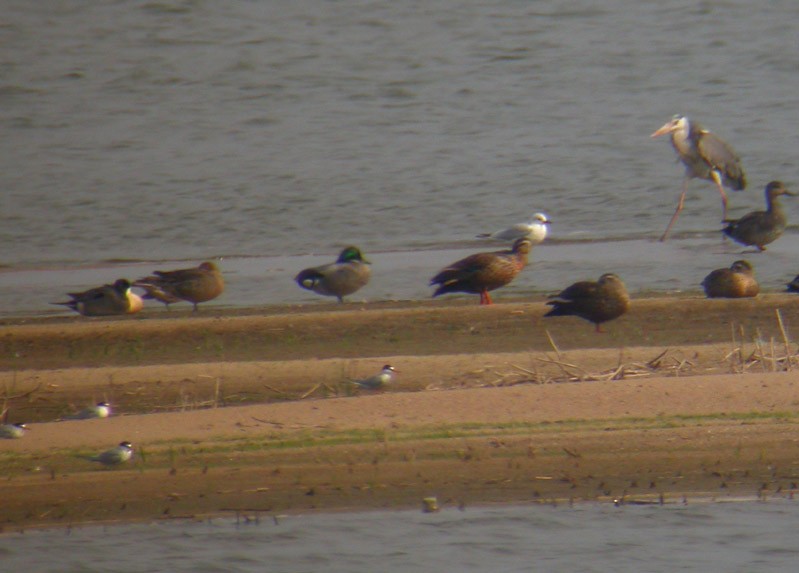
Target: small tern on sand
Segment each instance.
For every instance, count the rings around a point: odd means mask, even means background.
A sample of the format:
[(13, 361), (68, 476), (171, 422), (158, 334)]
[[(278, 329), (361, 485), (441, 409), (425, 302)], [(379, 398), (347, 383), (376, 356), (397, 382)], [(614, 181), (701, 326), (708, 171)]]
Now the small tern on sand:
[(90, 461), (101, 463), (103, 465), (108, 467), (121, 464), (130, 460), (133, 454), (133, 447), (131, 443), (127, 441), (124, 441), (115, 447), (105, 451), (96, 456), (89, 458)]
[(364, 389), (375, 390), (379, 389), (385, 385), (391, 383), (393, 380), (397, 371), (393, 366), (386, 364), (383, 367), (380, 373), (365, 379), (357, 381), (353, 381), (354, 384)]
[(105, 418), (109, 417), (111, 414), (111, 406), (108, 402), (102, 401), (104, 402), (99, 402), (95, 405), (84, 409), (75, 414), (66, 417), (66, 419), (82, 419)]
[(4, 424), (0, 425), (0, 438), (9, 439), (17, 439), (23, 437), (28, 429), (26, 424), (22, 423), (16, 423), (12, 424)]

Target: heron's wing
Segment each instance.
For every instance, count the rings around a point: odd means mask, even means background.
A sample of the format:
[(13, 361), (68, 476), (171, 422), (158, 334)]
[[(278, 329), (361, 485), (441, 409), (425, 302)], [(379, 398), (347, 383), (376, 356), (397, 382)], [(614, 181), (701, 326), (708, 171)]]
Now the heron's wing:
[(738, 190), (744, 189), (746, 185), (745, 176), (741, 162), (739, 157), (729, 144), (722, 139), (711, 132), (703, 130), (697, 142), (697, 148), (698, 152), (703, 159), (715, 169), (719, 171), (725, 179), (729, 181), (731, 187)]

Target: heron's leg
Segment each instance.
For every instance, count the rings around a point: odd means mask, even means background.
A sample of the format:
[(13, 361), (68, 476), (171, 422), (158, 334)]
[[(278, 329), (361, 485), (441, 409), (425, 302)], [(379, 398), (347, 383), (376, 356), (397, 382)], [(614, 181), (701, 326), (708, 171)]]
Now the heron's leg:
[(717, 187), (722, 199), (723, 211), (722, 221), (725, 221), (727, 218), (727, 196), (723, 188), (722, 182), (719, 173), (715, 170), (711, 170), (711, 176)]
[(688, 179), (684, 179), (682, 192), (679, 199), (677, 207), (666, 229), (660, 238), (660, 242), (664, 242), (668, 237), (669, 234), (672, 227), (676, 221), (682, 209), (683, 209), (684, 201), (687, 191)]

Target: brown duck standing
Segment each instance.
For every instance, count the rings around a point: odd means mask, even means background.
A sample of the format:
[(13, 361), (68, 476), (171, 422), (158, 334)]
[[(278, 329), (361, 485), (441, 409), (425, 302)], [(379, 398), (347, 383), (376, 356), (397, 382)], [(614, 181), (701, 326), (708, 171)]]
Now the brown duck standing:
[(771, 243), (781, 236), (787, 224), (787, 220), (778, 198), (782, 195), (794, 196), (796, 194), (787, 190), (781, 181), (772, 181), (765, 187), (766, 211), (757, 211), (751, 212), (736, 220), (727, 220), (728, 225), (723, 229), (724, 234), (741, 244), (748, 246), (755, 246), (761, 251), (767, 250), (765, 245)]
[(756, 297), (759, 292), (759, 286), (755, 278), (752, 265), (746, 260), (734, 261), (730, 268), (715, 269), (703, 280), (702, 285), (708, 298), (737, 298)]
[(574, 283), (554, 297), (546, 304), (554, 307), (544, 316), (578, 316), (595, 324), (596, 332), (602, 332), (601, 324), (619, 317), (628, 311), (630, 300), (623, 281), (616, 275), (612, 273), (606, 273), (601, 276), (598, 281), (583, 281)]
[[(158, 292), (181, 300), (185, 300), (192, 303), (196, 312), (199, 303), (214, 299), (221, 295), (225, 288), (224, 280), (220, 271), (215, 263), (207, 261), (194, 268), (182, 269), (167, 271), (155, 271), (153, 275), (135, 281), (134, 285), (143, 288), (150, 293)], [(163, 301), (164, 296), (159, 297), (152, 293), (151, 297)]]
[(527, 264), (528, 257), (532, 244), (530, 240), (522, 238), (515, 241), (512, 249), (502, 251), (477, 253), (455, 262), (443, 269), (431, 279), (430, 285), (438, 287), (432, 297), (453, 292), (475, 293), (480, 295), (480, 304), (492, 304), (489, 291), (505, 286), (511, 282)]

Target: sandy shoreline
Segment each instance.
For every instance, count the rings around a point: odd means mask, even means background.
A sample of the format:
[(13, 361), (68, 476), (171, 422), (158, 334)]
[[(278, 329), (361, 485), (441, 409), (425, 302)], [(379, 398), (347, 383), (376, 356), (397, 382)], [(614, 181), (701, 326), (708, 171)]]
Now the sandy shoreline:
[[(774, 295), (750, 301), (708, 301), (693, 298), (636, 300), (631, 312), (597, 336), (588, 323), (574, 319), (542, 321), (542, 303), (512, 302), (485, 308), (460, 303), (268, 309), (257, 312), (182, 314), (136, 320), (44, 320), (2, 325), (1, 377), (12, 420), (35, 421), (24, 439), (0, 441), (3, 465), (1, 525), (7, 528), (200, 515), (232, 510), (273, 512), (347, 508), (416, 507), (424, 496), (435, 495), (443, 506), (495, 502), (634, 499), (666, 501), (701, 495), (710, 497), (791, 495), (799, 479), (795, 461), (799, 439), (799, 391), (792, 372), (797, 363), (790, 330), (799, 320), (792, 297)], [(135, 463), (120, 469), (100, 470), (84, 458), (127, 438), (140, 450)], [(396, 387), (378, 394), (356, 393), (347, 380), (372, 373), (387, 361), (402, 371)], [(111, 400), (119, 414), (107, 420), (53, 421), (99, 398)]]

